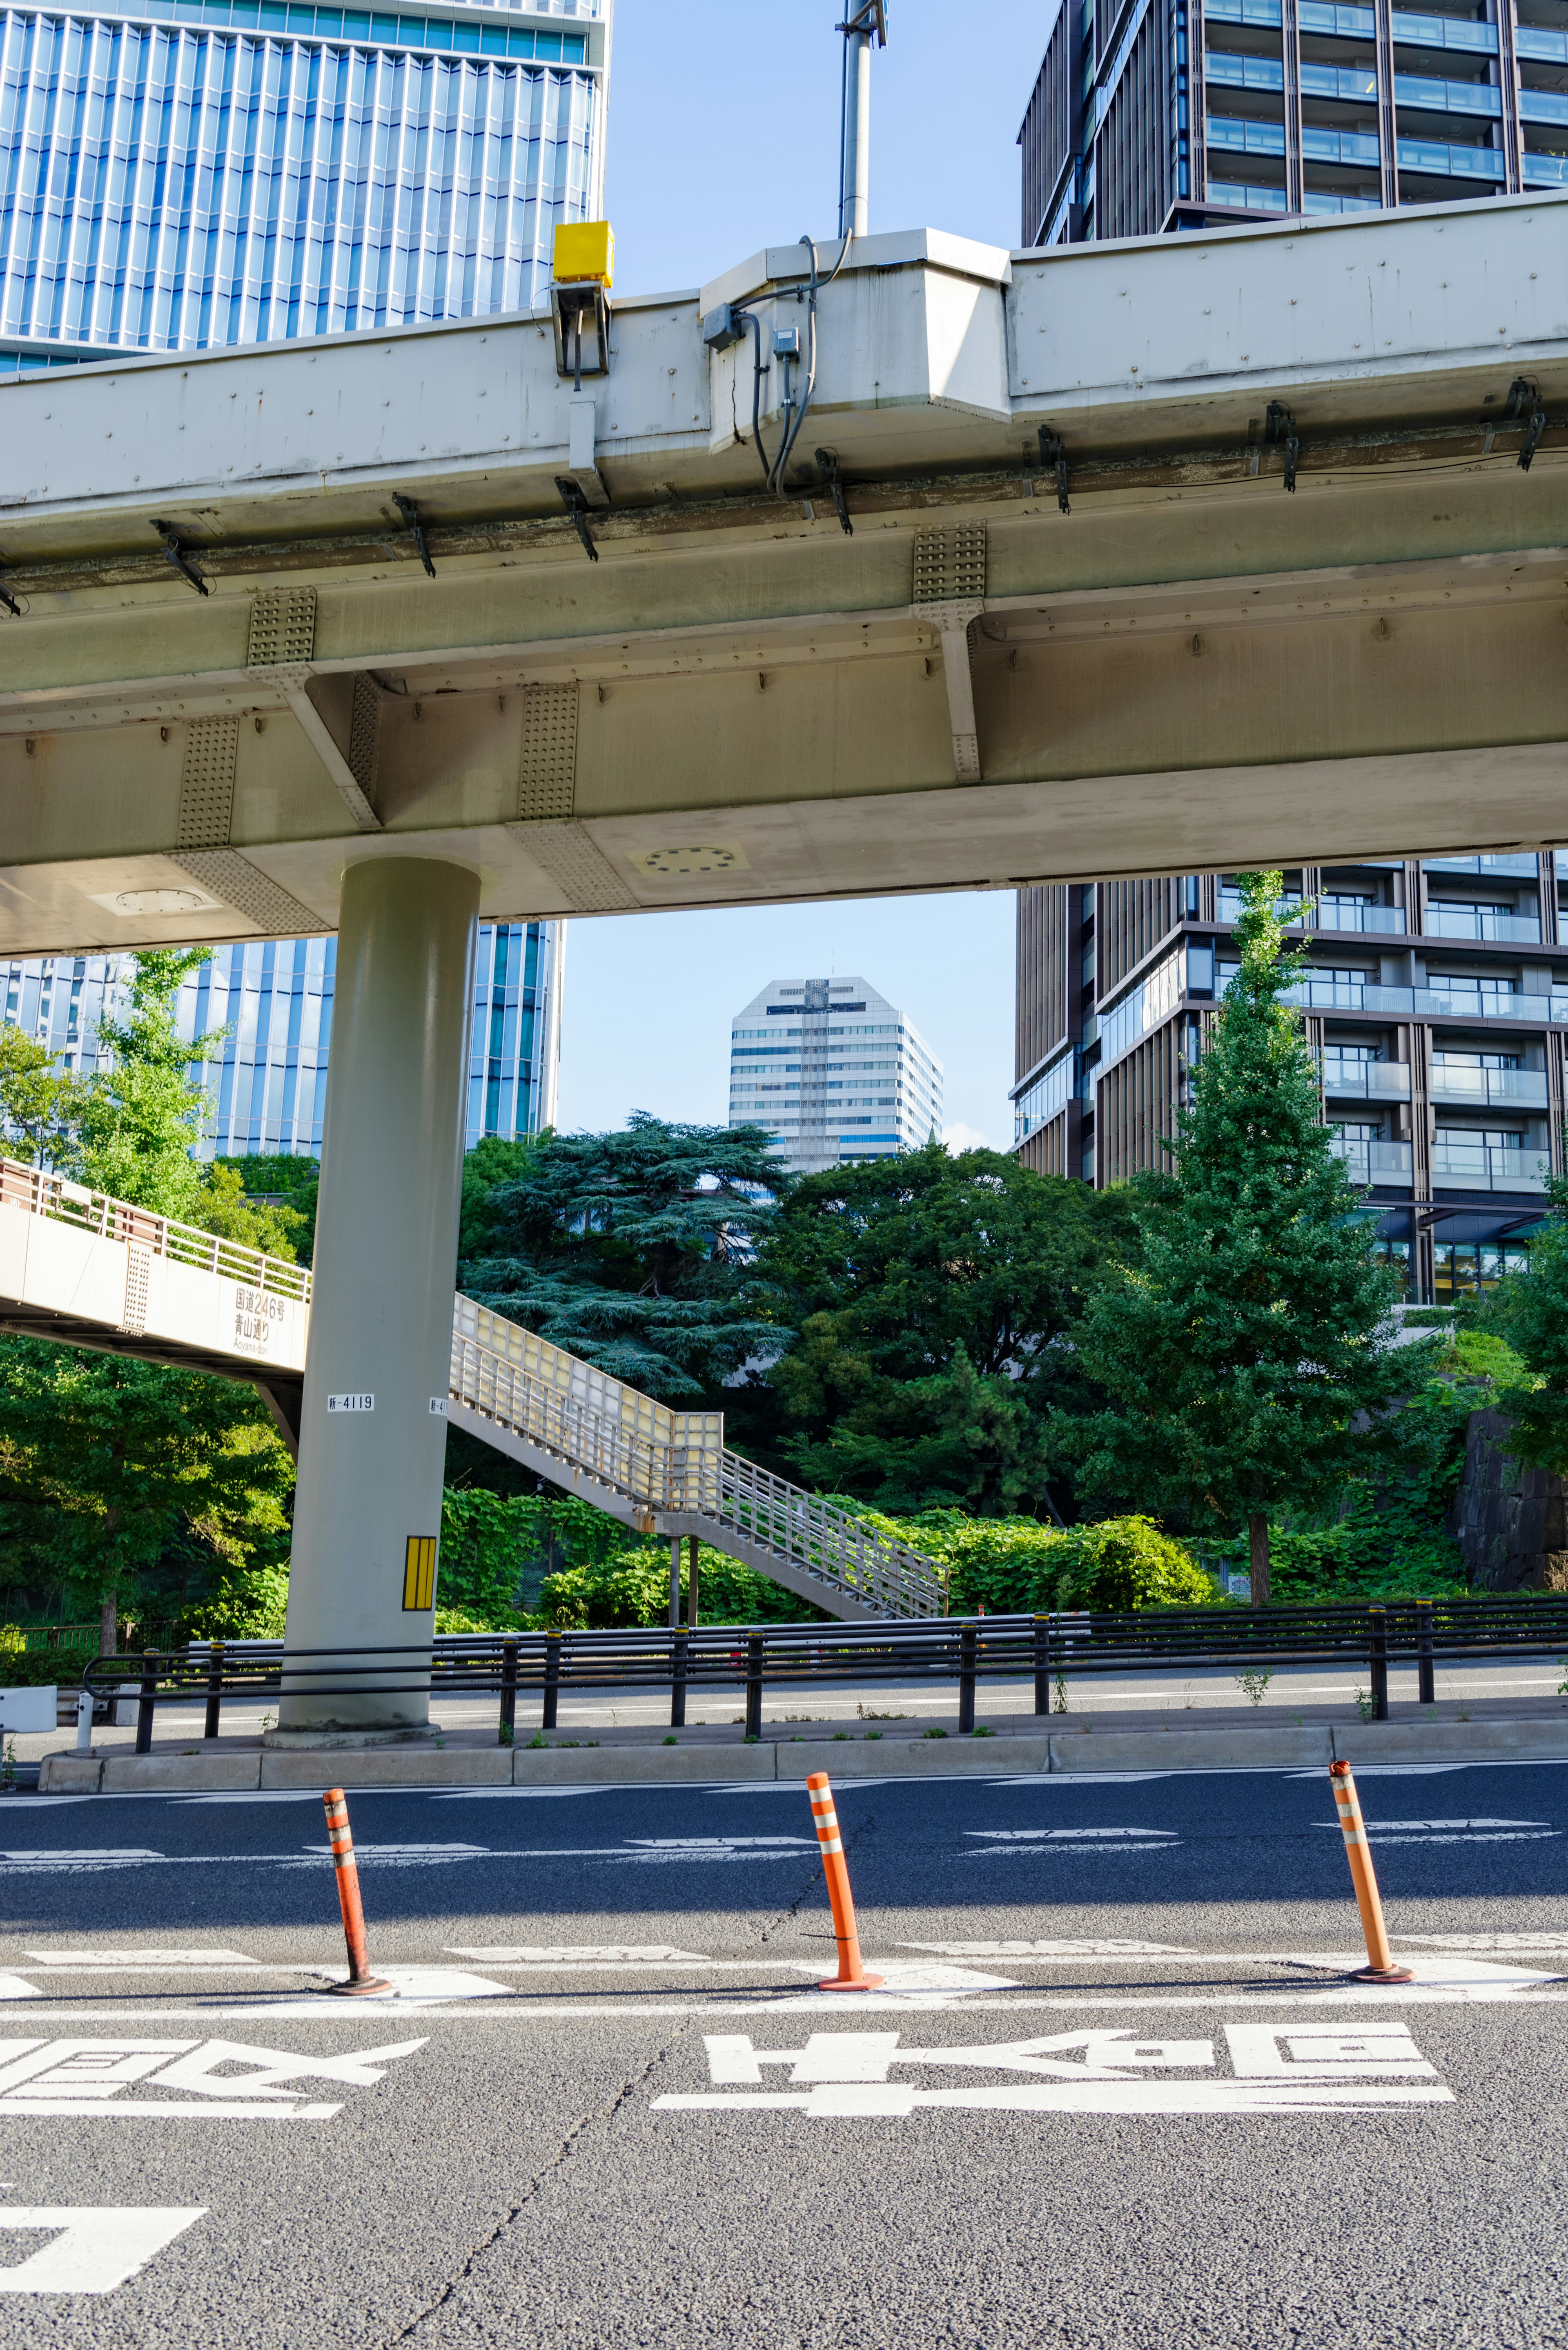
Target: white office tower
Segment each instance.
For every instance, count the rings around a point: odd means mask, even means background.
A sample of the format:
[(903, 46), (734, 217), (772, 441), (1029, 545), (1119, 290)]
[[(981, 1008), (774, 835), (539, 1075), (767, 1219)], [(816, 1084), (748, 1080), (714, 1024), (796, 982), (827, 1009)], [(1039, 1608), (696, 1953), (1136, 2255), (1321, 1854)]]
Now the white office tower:
[(791, 1171), (808, 1173), (917, 1149), (942, 1131), (942, 1066), (907, 1018), (864, 980), (858, 977), (772, 982), (732, 1022), (730, 1125), (760, 1123), (774, 1132), (777, 1150)]

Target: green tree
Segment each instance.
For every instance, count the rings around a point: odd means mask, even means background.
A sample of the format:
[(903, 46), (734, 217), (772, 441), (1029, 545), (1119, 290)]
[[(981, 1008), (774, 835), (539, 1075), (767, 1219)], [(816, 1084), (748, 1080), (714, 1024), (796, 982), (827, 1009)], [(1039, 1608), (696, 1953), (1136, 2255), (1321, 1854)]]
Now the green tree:
[(17, 1024), (0, 1024), (0, 1110), (8, 1129), (4, 1147), (7, 1156), (52, 1169), (74, 1124), (82, 1081), (56, 1068), (56, 1057), (47, 1046), (26, 1035)]
[(467, 1152), (463, 1160), (458, 1253), (460, 1261), (475, 1260), (489, 1253), (497, 1238), (498, 1222), (494, 1196), (504, 1187), (516, 1182), (528, 1174), (541, 1143), (552, 1138), (548, 1135), (509, 1138), (484, 1136)]
[(1247, 1527), (1255, 1604), (1269, 1601), (1269, 1513), (1321, 1506), (1369, 1456), (1367, 1425), (1426, 1378), (1438, 1342), (1399, 1350), (1377, 1342), (1396, 1295), (1394, 1275), (1372, 1261), (1353, 1189), (1321, 1118), (1317, 1073), (1297, 1012), (1282, 1000), (1303, 966), (1283, 953), (1279, 872), (1241, 877), (1241, 967), (1227, 990), (1179, 1127), (1172, 1173), (1145, 1178), (1134, 1186), (1143, 1261), (1116, 1270), (1092, 1298), (1074, 1339), (1086, 1369), (1114, 1401), (1065, 1428), (1062, 1442), (1085, 1489), (1176, 1510), (1194, 1527)]
[(1052, 1415), (1084, 1396), (1078, 1365), (1064, 1343), (1110, 1251), (1131, 1245), (1130, 1222), (1122, 1196), (1029, 1171), (1012, 1158), (981, 1149), (952, 1157), (936, 1141), (911, 1154), (810, 1176), (794, 1185), (764, 1238), (756, 1264), (784, 1345), (765, 1373), (768, 1391), (755, 1439), (805, 1480), (897, 1512), (950, 1504), (986, 1517), (1047, 1509)]
[[(320, 1171), (319, 1160), (305, 1154), (257, 1153), (213, 1158), (208, 1180), (208, 1190), (215, 1195), (222, 1170), (235, 1175), (247, 1202), (255, 1210), (278, 1209), (288, 1221), (283, 1227), (297, 1262), (313, 1262)], [(202, 1220), (213, 1229), (209, 1211)], [(289, 1253), (274, 1246), (268, 1253)], [(250, 1245), (266, 1245), (258, 1240)]]
[[(99, 1607), (104, 1648), (113, 1648), (119, 1607), (156, 1596), (173, 1613), (216, 1573), (240, 1579), (276, 1567), (293, 1465), (250, 1386), (108, 1355), (16, 1338), (0, 1341), (0, 1538), (9, 1579), (64, 1586), (72, 1605)], [(287, 1260), (299, 1217), (246, 1197), (234, 1168), (204, 1168), (195, 1155), (208, 1104), (192, 1070), (217, 1038), (180, 1039), (174, 1008), (182, 982), (207, 958), (199, 951), (155, 951), (135, 956), (126, 1017), (105, 1017), (98, 1035), (107, 1063), (87, 1079), (50, 1077), (47, 1049), (0, 1029), (1, 1065), (15, 1080), (0, 1096), (13, 1115), (30, 1098), (35, 1113), (26, 1141), (84, 1182), (160, 1214), (179, 1218)]]
[(621, 1378), (674, 1404), (694, 1404), (777, 1336), (750, 1305), (753, 1249), (784, 1181), (763, 1128), (670, 1124), (634, 1111), (624, 1132), (541, 1139), (521, 1173), (490, 1191), (481, 1254), (459, 1266), (461, 1284), (482, 1303)]
[(36, 1575), (64, 1586), (71, 1605), (99, 1607), (104, 1652), (115, 1649), (119, 1607), (141, 1597), (171, 1561), (185, 1574), (239, 1570), (276, 1559), (286, 1544), (284, 1501), (292, 1482), (292, 1466), (252, 1389), (243, 1384), (16, 1337), (0, 1346), (0, 1503), (13, 1543), (21, 1535)]
[(209, 1111), (205, 1090), (191, 1071), (220, 1039), (220, 1032), (185, 1042), (175, 1032), (175, 1004), (180, 986), (208, 960), (208, 950), (152, 950), (135, 955), (126, 1018), (102, 1017), (99, 1043), (113, 1057), (83, 1085), (77, 1118), (71, 1172), (90, 1187), (165, 1215), (195, 1222), (204, 1173), (194, 1154)]
[(1466, 1317), (1482, 1334), (1494, 1333), (1505, 1339), (1515, 1359), (1505, 1367), (1493, 1402), (1512, 1422), (1508, 1450), (1524, 1464), (1559, 1475), (1568, 1474), (1568, 1175), (1547, 1176), (1548, 1214), (1532, 1238), (1528, 1267), (1469, 1307)]

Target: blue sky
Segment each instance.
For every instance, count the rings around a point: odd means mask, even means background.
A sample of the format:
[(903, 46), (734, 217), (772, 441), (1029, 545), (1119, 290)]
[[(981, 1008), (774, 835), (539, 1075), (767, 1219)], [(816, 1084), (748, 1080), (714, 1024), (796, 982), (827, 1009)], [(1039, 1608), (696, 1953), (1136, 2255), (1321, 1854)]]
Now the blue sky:
[[(949, 1129), (1004, 1148), (1011, 1124), (1013, 910), (1010, 894), (971, 894), (575, 921), (568, 935), (559, 1120), (566, 1129), (617, 1127), (635, 1107), (671, 1118), (720, 1122), (727, 1114), (729, 1022), (770, 978), (832, 972), (864, 976), (909, 1013), (944, 1066)], [(836, 233), (840, 9), (830, 0), (789, 0), (770, 9), (708, 0), (618, 0), (609, 106), (607, 210), (617, 235), (617, 282), (625, 291), (660, 292), (693, 287), (765, 244)], [(1017, 0), (970, 0), (961, 10), (929, 0), (890, 0), (888, 48), (875, 57), (870, 204), (873, 232), (933, 224), (1010, 248), (1020, 235), (1018, 132), (1054, 11)]]

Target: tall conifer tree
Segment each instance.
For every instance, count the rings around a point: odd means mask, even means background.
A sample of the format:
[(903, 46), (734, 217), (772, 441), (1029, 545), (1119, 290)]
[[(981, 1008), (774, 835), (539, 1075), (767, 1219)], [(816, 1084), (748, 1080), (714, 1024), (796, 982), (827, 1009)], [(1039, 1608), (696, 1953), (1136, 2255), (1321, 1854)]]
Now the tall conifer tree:
[(1085, 1371), (1114, 1398), (1113, 1408), (1069, 1425), (1062, 1447), (1078, 1464), (1080, 1487), (1177, 1511), (1193, 1526), (1248, 1527), (1254, 1605), (1269, 1601), (1269, 1513), (1324, 1504), (1367, 1457), (1366, 1422), (1424, 1378), (1438, 1344), (1394, 1350), (1376, 1340), (1397, 1291), (1394, 1274), (1372, 1260), (1355, 1191), (1322, 1118), (1318, 1075), (1297, 1010), (1282, 999), (1305, 966), (1286, 953), (1277, 908), (1283, 879), (1278, 872), (1241, 876), (1241, 967), (1228, 987), (1177, 1129), (1174, 1172), (1139, 1179), (1135, 1186), (1143, 1263), (1119, 1271), (1095, 1294), (1075, 1336)]

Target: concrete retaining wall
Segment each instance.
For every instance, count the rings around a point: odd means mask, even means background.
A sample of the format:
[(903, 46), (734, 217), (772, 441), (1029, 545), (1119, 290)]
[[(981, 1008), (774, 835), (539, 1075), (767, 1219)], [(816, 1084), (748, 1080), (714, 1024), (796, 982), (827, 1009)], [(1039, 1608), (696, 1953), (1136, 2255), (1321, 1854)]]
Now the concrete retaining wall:
[(1336, 1756), (1356, 1762), (1568, 1760), (1568, 1713), (1542, 1719), (1127, 1731), (1075, 1731), (1050, 1735), (931, 1740), (805, 1739), (748, 1746), (630, 1747), (612, 1744), (483, 1749), (418, 1746), (317, 1752), (258, 1750), (205, 1753), (55, 1753), (43, 1760), (39, 1792), (124, 1794), (285, 1788), (528, 1785), (663, 1785), (800, 1779), (819, 1769), (841, 1778), (996, 1777), (1082, 1773), (1279, 1770), (1324, 1766)]

